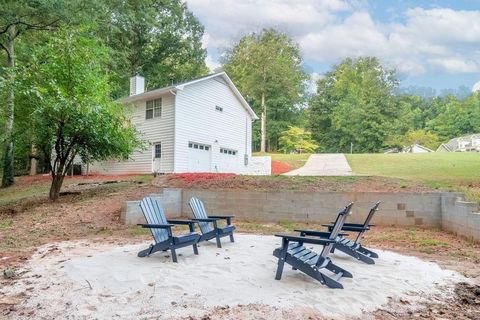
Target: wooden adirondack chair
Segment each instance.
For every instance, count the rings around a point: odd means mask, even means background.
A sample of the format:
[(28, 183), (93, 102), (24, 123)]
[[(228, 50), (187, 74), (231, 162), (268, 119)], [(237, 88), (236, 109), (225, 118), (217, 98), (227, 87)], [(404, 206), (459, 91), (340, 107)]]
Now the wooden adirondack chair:
[[(292, 266), (293, 270), (299, 270), (331, 288), (343, 288), (343, 285), (337, 281), (343, 277), (352, 277), (351, 273), (334, 264), (328, 256), (332, 248), (336, 241), (335, 239), (340, 232), (346, 219), (350, 212), (353, 203), (349, 203), (338, 215), (331, 233), (326, 237), (316, 236), (318, 237), (310, 237), (286, 234), (279, 234), (275, 235), (282, 238), (282, 246), (274, 250), (273, 255), (278, 258), (278, 265), (275, 279), (280, 280), (283, 272), (284, 264), (286, 263)], [(305, 247), (303, 243), (314, 244), (318, 244), (324, 246), (320, 254), (319, 254)], [(329, 276), (322, 272), (325, 269), (329, 271), (334, 275)]]
[[(378, 258), (378, 254), (370, 250), (365, 248), (360, 244), (366, 231), (370, 230), (371, 225), (370, 223), (375, 213), (378, 209), (380, 202), (377, 202), (370, 210), (363, 224), (345, 223), (342, 228), (342, 231), (357, 233), (357, 237), (353, 240), (349, 239), (346, 234), (340, 234), (336, 237), (336, 241), (331, 250), (332, 254), (336, 249), (345, 253), (359, 260), (368, 264), (373, 264), (376, 262), (371, 258)], [(320, 232), (312, 230), (302, 230), (298, 229), (294, 231), (300, 232), (300, 236), (320, 236), (324, 237), (329, 235), (333, 231), (334, 223), (322, 225), (328, 228), (328, 232)]]
[[(149, 197), (145, 197), (140, 203), (140, 207), (144, 215), (147, 223), (138, 225), (144, 228), (150, 228), (155, 244), (151, 244), (149, 248), (143, 250), (138, 253), (138, 257), (146, 257), (158, 251), (163, 251), (170, 250), (171, 252), (173, 262), (177, 262), (176, 249), (192, 245), (194, 254), (198, 255), (197, 243), (200, 238), (200, 235), (194, 231), (194, 227), (195, 221), (187, 220), (177, 220), (171, 219), (167, 220), (159, 201)], [(190, 232), (188, 233), (176, 236), (172, 234), (172, 227), (179, 224), (182, 225), (188, 225)]]
[[(207, 241), (215, 238), (218, 249), (222, 247), (221, 243), (220, 238), (227, 236), (229, 236), (231, 242), (234, 242), (233, 232), (235, 229), (231, 222), (234, 216), (228, 215), (230, 216), (208, 216), (205, 209), (203, 202), (198, 198), (192, 197), (189, 201), (189, 205), (191, 209), (194, 216), (192, 220), (198, 222), (200, 229), (202, 234), (199, 241)], [(222, 219), (227, 221), (225, 226), (218, 226), (217, 221)]]

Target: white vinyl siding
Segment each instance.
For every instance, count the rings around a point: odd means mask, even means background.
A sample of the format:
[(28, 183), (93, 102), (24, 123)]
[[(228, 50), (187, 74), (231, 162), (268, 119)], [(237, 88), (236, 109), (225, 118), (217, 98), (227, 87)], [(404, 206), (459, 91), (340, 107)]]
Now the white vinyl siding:
[(158, 98), (161, 103), (161, 117), (154, 116), (152, 119), (146, 119), (146, 101), (136, 102), (132, 119), (132, 123), (140, 132), (142, 139), (147, 141), (148, 144), (145, 150), (137, 150), (131, 156), (129, 161), (122, 162), (114, 161), (109, 161), (95, 164), (91, 166), (91, 172), (114, 174), (143, 173), (151, 173), (154, 156), (152, 153), (153, 144), (157, 143), (161, 140), (161, 160), (159, 173), (169, 173), (173, 172), (174, 166), (174, 122), (175, 112), (174, 108), (175, 100), (175, 95), (168, 94)]
[[(251, 116), (243, 106), (227, 84), (219, 78), (213, 78), (186, 86), (183, 90), (178, 90), (176, 98), (175, 135), (175, 172), (188, 172), (189, 165), (188, 158), (190, 142), (211, 146), (211, 172), (230, 172), (241, 173), (245, 171), (244, 158), (245, 153), (251, 158), (251, 128), (252, 120)], [(227, 154), (220, 153), (221, 148), (227, 149)], [(228, 154), (228, 150), (236, 151), (236, 155)], [(222, 111), (218, 110), (217, 106), (221, 107)]]

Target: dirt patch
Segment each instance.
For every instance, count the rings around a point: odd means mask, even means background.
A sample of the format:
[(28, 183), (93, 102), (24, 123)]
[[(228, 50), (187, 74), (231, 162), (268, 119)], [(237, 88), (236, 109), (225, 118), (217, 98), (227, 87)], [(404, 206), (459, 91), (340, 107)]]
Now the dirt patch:
[(162, 176), (155, 178), (154, 184), (160, 187), (205, 189), (218, 190), (280, 191), (286, 190), (297, 191), (327, 191), (350, 192), (434, 192), (439, 190), (424, 186), (420, 184), (399, 179), (376, 177), (362, 177), (358, 176), (340, 177), (318, 177), (284, 176), (279, 175), (269, 176), (251, 176), (229, 175), (215, 174), (208, 178), (204, 178), (204, 174), (190, 175), (187, 180), (176, 174)]
[(442, 319), (465, 319), (478, 320), (480, 313), (480, 286), (466, 283), (458, 283), (455, 288), (453, 297), (445, 300), (435, 302), (423, 303), (422, 307), (414, 309), (408, 307), (409, 302), (405, 300), (403, 303), (388, 306), (388, 310), (380, 310), (374, 313), (375, 319), (405, 319), (405, 320), (414, 318), (433, 319), (441, 320)]

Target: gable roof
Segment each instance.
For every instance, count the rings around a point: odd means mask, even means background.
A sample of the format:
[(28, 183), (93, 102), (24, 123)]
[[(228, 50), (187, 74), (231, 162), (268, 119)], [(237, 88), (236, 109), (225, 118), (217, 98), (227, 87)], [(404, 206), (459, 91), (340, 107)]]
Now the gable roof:
[(434, 152), (433, 150), (421, 145), (417, 143), (415, 143), (413, 144), (406, 149), (408, 151), (406, 152), (411, 152), (413, 149), (414, 148), (416, 147), (420, 149), (424, 150), (428, 152)]
[(250, 106), (241, 94), (232, 81), (225, 72), (218, 72), (205, 76), (185, 82), (169, 86), (148, 91), (138, 94), (126, 97), (119, 100), (121, 102), (126, 104), (131, 103), (138, 101), (144, 100), (155, 97), (159, 95), (174, 91), (183, 90), (187, 86), (203, 81), (211, 79), (217, 77), (221, 77), (226, 83), (233, 92), (247, 112), (250, 114), (253, 119), (258, 119), (258, 117)]

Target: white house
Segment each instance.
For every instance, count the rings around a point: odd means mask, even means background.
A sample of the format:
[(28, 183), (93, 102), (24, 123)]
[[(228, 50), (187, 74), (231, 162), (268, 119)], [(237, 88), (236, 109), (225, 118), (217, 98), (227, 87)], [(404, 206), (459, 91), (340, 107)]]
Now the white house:
[(454, 138), (443, 144), (438, 147), (437, 152), (480, 152), (480, 134), (471, 134), (465, 136)]
[(403, 152), (406, 153), (427, 153), (432, 152), (434, 151), (424, 146), (415, 143), (410, 146), (404, 149)]
[[(259, 119), (225, 72), (220, 72), (183, 83), (149, 91), (144, 91), (144, 79), (139, 76), (132, 77), (130, 83), (130, 96), (120, 100), (126, 105), (133, 105), (134, 111), (131, 121), (141, 133), (141, 137), (149, 143), (147, 150), (139, 150), (132, 154), (130, 160), (123, 162), (111, 161), (93, 164), (90, 172), (114, 174), (143, 173), (225, 172), (232, 173), (253, 173), (258, 170), (259, 159), (252, 159), (252, 121)], [(260, 159), (261, 166), (269, 166), (261, 169), (259, 173), (269, 174), (270, 165), (266, 159)], [(252, 162), (257, 164), (256, 168), (252, 167)]]

